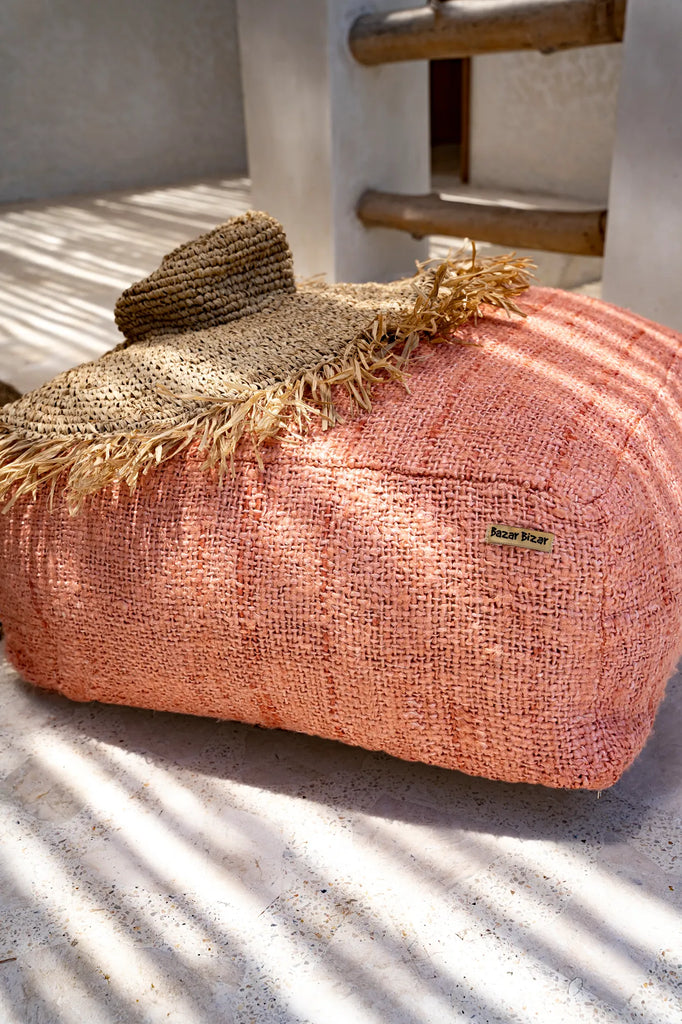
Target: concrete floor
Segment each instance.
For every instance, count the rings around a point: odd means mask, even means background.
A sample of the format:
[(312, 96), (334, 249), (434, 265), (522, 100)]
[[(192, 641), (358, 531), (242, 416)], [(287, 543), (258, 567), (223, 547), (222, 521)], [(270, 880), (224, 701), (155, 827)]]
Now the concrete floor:
[[(682, 676), (672, 679), (650, 743), (622, 781), (601, 795), (488, 782), (316, 739), (233, 724), (108, 706), (78, 705), (26, 686), (0, 657), (0, 1024), (248, 1024), (437, 1024), (459, 1020), (487, 1024), (588, 1022), (679, 1024), (682, 1015)], [(0, 376), (25, 389), (111, 346), (118, 339), (110, 311), (120, 290), (155, 266), (164, 251), (248, 206), (248, 183), (233, 181), (0, 211)]]

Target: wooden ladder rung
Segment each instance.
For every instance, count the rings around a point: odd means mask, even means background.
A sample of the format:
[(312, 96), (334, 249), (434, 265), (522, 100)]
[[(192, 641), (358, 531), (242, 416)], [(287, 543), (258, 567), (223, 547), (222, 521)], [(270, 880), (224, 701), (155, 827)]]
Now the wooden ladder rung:
[(474, 201), (456, 198), (443, 199), (436, 194), (408, 195), (368, 189), (361, 197), (357, 209), (357, 215), (367, 227), (386, 227), (408, 232), (417, 238), (435, 234), (469, 238), (515, 248), (542, 250), (588, 256), (603, 256), (607, 211), (603, 209), (563, 210), (519, 207), (491, 201)]
[(410, 9), (369, 14), (358, 17), (350, 29), (349, 48), (359, 63), (371, 65), (410, 60), (459, 58), (505, 51), (534, 50), (549, 52), (562, 49), (619, 42), (623, 40), (626, 0), (445, 0)]

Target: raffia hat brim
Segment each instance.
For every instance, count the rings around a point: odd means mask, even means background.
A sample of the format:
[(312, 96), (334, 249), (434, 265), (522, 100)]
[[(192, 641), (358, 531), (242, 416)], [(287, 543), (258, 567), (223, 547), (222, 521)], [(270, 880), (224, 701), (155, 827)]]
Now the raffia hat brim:
[(453, 331), (487, 304), (520, 313), (513, 299), (528, 286), (528, 261), (506, 257), (477, 262), (451, 260), (420, 266), (415, 277), (388, 284), (324, 284), (317, 280), (294, 285), (291, 257), (281, 226), (265, 214), (248, 214), (172, 252), (153, 275), (124, 292), (116, 308), (116, 320), (127, 340), (99, 359), (70, 370), (3, 409), (0, 418), (0, 498), (9, 498), (4, 507), (47, 482), (54, 488), (65, 473), (64, 488), (74, 510), (87, 494), (120, 480), (133, 487), (141, 474), (198, 440), (206, 455), (206, 466), (226, 471), (244, 434), (257, 446), (267, 439), (298, 437), (316, 415), (327, 428), (338, 420), (333, 388), (342, 386), (354, 401), (369, 410), (373, 386), (389, 380), (402, 380), (411, 353), (422, 340), (456, 340)]
[(410, 279), (386, 285), (371, 284), (326, 286), (316, 283), (302, 284), (296, 293), (272, 298), (270, 308), (230, 323), (177, 334), (155, 334), (129, 345), (121, 345), (96, 360), (68, 370), (14, 404), (2, 414), (6, 424), (36, 439), (58, 435), (91, 438), (124, 432), (145, 432), (184, 421), (209, 401), (240, 400), (254, 392), (282, 384), (335, 363), (347, 347), (361, 338), (379, 316), (399, 317), (415, 286)]

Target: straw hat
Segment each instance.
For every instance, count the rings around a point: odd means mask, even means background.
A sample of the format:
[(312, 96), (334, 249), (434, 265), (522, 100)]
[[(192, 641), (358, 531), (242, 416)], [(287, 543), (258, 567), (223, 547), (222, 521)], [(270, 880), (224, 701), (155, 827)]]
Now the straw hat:
[(116, 304), (115, 319), (126, 340), (101, 358), (74, 368), (2, 409), (0, 416), (0, 498), (11, 496), (10, 503), (43, 484), (62, 482), (74, 509), (85, 495), (119, 480), (133, 487), (141, 474), (197, 441), (207, 466), (225, 472), (244, 434), (257, 446), (270, 439), (293, 440), (318, 416), (326, 429), (338, 420), (333, 387), (342, 386), (359, 406), (370, 409), (372, 387), (386, 380), (403, 380), (407, 359), (421, 341), (457, 341), (453, 331), (487, 304), (519, 313), (513, 299), (528, 286), (528, 261), (511, 258), (452, 260), (420, 265), (414, 277), (389, 284), (325, 284), (318, 279), (295, 283), (292, 258), (282, 226), (266, 213), (249, 212), (170, 252), (153, 274), (124, 291)]

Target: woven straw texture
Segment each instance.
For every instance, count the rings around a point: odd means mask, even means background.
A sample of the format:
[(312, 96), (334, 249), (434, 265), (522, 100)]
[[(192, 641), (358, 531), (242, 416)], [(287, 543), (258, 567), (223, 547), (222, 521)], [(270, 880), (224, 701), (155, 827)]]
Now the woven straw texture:
[[(344, 394), (338, 400), (346, 421), (325, 432), (319, 423), (296, 445), (264, 447), (261, 466), (248, 444), (237, 451), (234, 478), (206, 473), (197, 442), (147, 475), (132, 494), (123, 484), (89, 496), (75, 517), (58, 491), (52, 512), (47, 488), (20, 499), (0, 521), (0, 617), (5, 625), (8, 655), (28, 680), (71, 697), (206, 715), (311, 733), (490, 778), (599, 789), (614, 783), (644, 744), (682, 640), (682, 369), (678, 335), (601, 302), (550, 290), (532, 288), (523, 299), (527, 320), (510, 320), (497, 311), (460, 330), (465, 346), (422, 344), (412, 358), (408, 394), (396, 381), (376, 390), (373, 410), (351, 409)], [(554, 532), (552, 554), (484, 543), (491, 522)]]
[(178, 248), (165, 256), (159, 269), (125, 291), (116, 304), (115, 317), (117, 325), (130, 343), (153, 334), (181, 333), (225, 324), (270, 307), (271, 299), (295, 292), (292, 255), (280, 224), (268, 216), (251, 211)]
[(326, 285), (316, 280), (294, 285), (292, 257), (282, 225), (267, 214), (251, 210), (168, 254), (157, 271), (124, 292), (116, 305), (116, 320), (127, 339), (112, 352), (63, 374), (14, 403), (0, 417), (0, 502), (11, 492), (13, 501), (69, 473), (66, 488), (75, 511), (85, 496), (120, 479), (132, 487), (140, 476), (201, 438), (206, 467), (226, 472), (244, 435), (257, 446), (270, 439), (298, 435), (317, 417), (328, 428), (338, 422), (333, 386), (340, 385), (361, 407), (370, 410), (372, 388), (387, 380), (400, 380), (412, 354), (423, 338), (453, 340), (453, 331), (490, 305), (517, 312), (514, 298), (528, 287), (527, 260), (509, 257), (424, 264), (414, 278), (385, 285)]
[(153, 274), (124, 292), (116, 306), (116, 319), (127, 340), (102, 358), (67, 371), (3, 411), (0, 421), (0, 501), (11, 491), (13, 500), (69, 473), (65, 486), (74, 511), (86, 495), (121, 479), (133, 487), (138, 477), (200, 439), (207, 467), (225, 473), (244, 434), (256, 445), (287, 435), (296, 437), (317, 417), (329, 428), (338, 421), (332, 386), (338, 385), (367, 410), (375, 384), (401, 378), (411, 355), (422, 339), (456, 340), (451, 333), (486, 305), (517, 311), (514, 298), (528, 287), (527, 260), (506, 257), (424, 265), (413, 278), (388, 284), (326, 285), (316, 280), (294, 286), (291, 254), (281, 225), (267, 214), (252, 211), (171, 252)]

